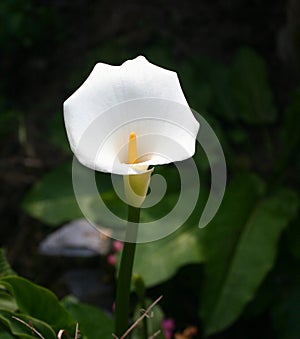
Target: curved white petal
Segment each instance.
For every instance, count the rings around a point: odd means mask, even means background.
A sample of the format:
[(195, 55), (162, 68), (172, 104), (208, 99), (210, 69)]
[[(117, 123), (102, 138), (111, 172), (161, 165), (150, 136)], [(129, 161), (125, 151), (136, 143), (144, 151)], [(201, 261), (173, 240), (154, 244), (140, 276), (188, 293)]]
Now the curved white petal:
[(143, 57), (137, 57), (136, 59), (127, 61), (120, 66), (112, 66), (100, 63), (96, 65), (89, 77), (82, 85), (64, 104), (64, 117), (71, 148), (79, 161), (88, 167), (101, 171), (119, 174), (136, 174), (144, 172), (135, 165), (126, 164), (128, 139), (131, 132), (135, 132), (137, 136), (138, 154), (145, 165), (154, 165), (183, 160), (194, 155), (195, 147), (195, 139), (199, 128), (199, 124), (194, 117), (187, 103), (183, 93), (176, 73), (151, 64)]

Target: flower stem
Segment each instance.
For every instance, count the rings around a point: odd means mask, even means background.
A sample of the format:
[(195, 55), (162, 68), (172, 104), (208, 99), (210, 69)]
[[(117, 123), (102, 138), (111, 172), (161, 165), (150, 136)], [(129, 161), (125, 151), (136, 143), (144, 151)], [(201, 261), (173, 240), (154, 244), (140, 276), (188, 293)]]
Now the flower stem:
[(125, 241), (123, 249), (118, 275), (117, 284), (116, 303), (115, 320), (115, 331), (116, 336), (120, 338), (126, 331), (129, 325), (129, 314), (130, 294), (130, 290), (132, 275), (132, 270), (133, 266), (136, 243), (140, 213), (140, 208), (133, 207), (129, 205), (128, 208), (128, 221)]

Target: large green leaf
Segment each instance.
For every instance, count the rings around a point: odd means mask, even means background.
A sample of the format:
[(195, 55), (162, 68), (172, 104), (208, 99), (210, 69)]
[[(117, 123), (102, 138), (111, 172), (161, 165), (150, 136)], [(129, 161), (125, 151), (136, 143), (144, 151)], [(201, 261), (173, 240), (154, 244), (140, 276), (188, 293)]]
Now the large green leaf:
[(177, 231), (169, 236), (157, 241), (149, 243), (137, 245), (133, 272), (142, 276), (147, 287), (153, 286), (166, 280), (173, 276), (179, 268), (186, 264), (193, 263), (198, 263), (203, 261), (203, 257), (201, 244), (199, 240), (199, 228), (196, 226), (192, 229), (185, 226), (183, 226)]
[(78, 206), (74, 195), (72, 183), (71, 165), (61, 167), (45, 175), (32, 189), (26, 196), (22, 205), (26, 212), (32, 216), (50, 225), (57, 225), (70, 220), (82, 217), (81, 211)]
[(211, 334), (222, 330), (232, 324), (238, 317), (247, 303), (251, 300), (260, 284), (273, 265), (277, 249), (277, 242), (282, 231), (294, 216), (298, 206), (297, 196), (289, 190), (280, 190), (265, 198), (261, 197), (262, 183), (255, 176), (245, 175), (234, 180), (227, 188), (224, 201), (218, 214), (208, 227), (203, 232), (203, 245), (206, 264), (202, 298), (201, 303), (201, 312), (206, 334)]
[[(25, 197), (22, 206), (30, 215), (50, 225), (56, 226), (68, 221), (80, 218), (82, 217), (82, 213), (78, 205), (76, 200), (72, 182), (72, 163), (56, 169), (48, 173), (37, 182)], [(113, 190), (111, 179), (109, 174), (97, 172), (94, 173), (99, 192), (103, 200), (114, 213), (119, 215), (126, 211), (126, 205), (121, 201)], [(99, 196), (93, 196), (88, 194), (80, 196), (81, 202), (88, 207), (89, 217), (93, 220), (99, 218), (99, 209), (98, 202)], [(111, 221), (106, 219), (104, 212), (104, 216), (100, 215), (101, 220), (98, 221), (103, 225), (111, 224)], [(82, 165), (82, 180), (84, 180), (84, 175), (90, 175), (90, 170)]]
[(71, 313), (74, 318), (78, 323), (80, 332), (83, 339), (92, 339), (96, 338), (107, 339), (111, 339), (113, 331), (114, 325), (112, 318), (108, 317), (102, 310), (93, 306), (77, 302), (77, 301), (72, 298), (68, 297), (63, 300), (63, 303), (67, 310)]
[(249, 48), (241, 48), (237, 54), (231, 71), (231, 79), (232, 91), (235, 102), (235, 107), (241, 119), (246, 123), (257, 124), (274, 122), (277, 113), (274, 105), (272, 93), (268, 83), (266, 65), (263, 59), (253, 50)]
[(75, 328), (75, 321), (60, 303), (57, 298), (52, 292), (25, 279), (17, 276), (8, 276), (0, 279), (0, 284), (5, 286), (15, 298), (19, 311), (24, 314), (40, 320), (48, 324), (57, 331), (61, 329), (67, 329), (70, 334)]

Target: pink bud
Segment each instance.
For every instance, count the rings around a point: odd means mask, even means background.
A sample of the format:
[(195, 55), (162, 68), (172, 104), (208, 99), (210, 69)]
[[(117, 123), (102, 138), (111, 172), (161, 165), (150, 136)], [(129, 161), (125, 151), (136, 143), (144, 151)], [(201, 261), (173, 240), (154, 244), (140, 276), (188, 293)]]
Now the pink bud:
[(164, 334), (166, 339), (170, 339), (172, 338), (172, 334), (175, 327), (175, 323), (173, 319), (171, 318), (166, 318), (162, 320), (162, 326)]
[(116, 252), (118, 252), (122, 250), (123, 248), (123, 242), (119, 241), (114, 241), (112, 247), (113, 247), (113, 251)]
[(107, 263), (112, 266), (115, 266), (117, 264), (117, 260), (115, 255), (113, 254), (109, 254), (107, 257)]

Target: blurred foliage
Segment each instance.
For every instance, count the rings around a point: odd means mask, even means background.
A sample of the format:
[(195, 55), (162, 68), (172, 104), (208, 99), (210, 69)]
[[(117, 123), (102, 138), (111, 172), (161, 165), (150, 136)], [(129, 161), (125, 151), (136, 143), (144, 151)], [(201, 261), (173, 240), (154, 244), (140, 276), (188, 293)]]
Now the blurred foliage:
[(50, 225), (57, 225), (69, 220), (80, 218), (82, 214), (78, 206), (73, 192), (71, 168), (70, 165), (57, 168), (57, 169), (45, 175), (41, 181), (37, 183), (31, 191), (26, 197), (23, 202), (23, 208), (34, 217), (37, 218)]
[(202, 244), (199, 240), (199, 231), (197, 228), (191, 229), (183, 225), (179, 230), (169, 236), (151, 243), (137, 245), (136, 256), (134, 266), (134, 271), (142, 276), (145, 281), (146, 286), (150, 287), (163, 282), (173, 276), (179, 268), (186, 264), (199, 263), (203, 261), (203, 255)]
[(112, 337), (113, 329), (113, 320), (110, 318), (102, 311), (98, 308), (85, 304), (80, 303), (75, 299), (71, 297), (67, 297), (62, 300), (62, 303), (72, 316), (77, 320), (80, 325), (80, 331), (83, 335), (83, 338), (96, 338), (100, 336), (104, 339), (108, 339)]
[[(258, 287), (274, 264), (279, 237), (284, 229), (295, 215), (298, 208), (298, 202), (296, 194), (289, 190), (281, 190), (266, 197), (262, 195), (262, 183), (256, 178), (248, 175), (235, 178), (228, 186), (223, 204), (218, 214), (210, 224), (203, 232), (203, 243), (206, 266), (201, 309), (207, 334), (218, 332), (233, 322), (240, 314), (247, 302), (252, 299)], [(228, 209), (233, 209), (234, 213), (228, 214)], [(223, 243), (218, 247), (214, 245)]]
[(112, 328), (112, 320), (101, 310), (80, 303), (74, 299), (66, 299), (61, 302), (59, 302), (56, 296), (50, 291), (14, 274), (11, 269), (7, 269), (9, 266), (4, 256), (0, 256), (0, 267), (6, 267), (6, 271), (2, 273), (0, 280), (0, 338), (34, 338), (41, 337), (49, 339), (55, 339), (60, 330), (65, 330), (72, 337), (75, 333), (76, 323), (80, 322), (82, 326), (80, 330), (83, 338), (91, 338), (96, 337), (95, 333), (102, 338), (111, 338)]

